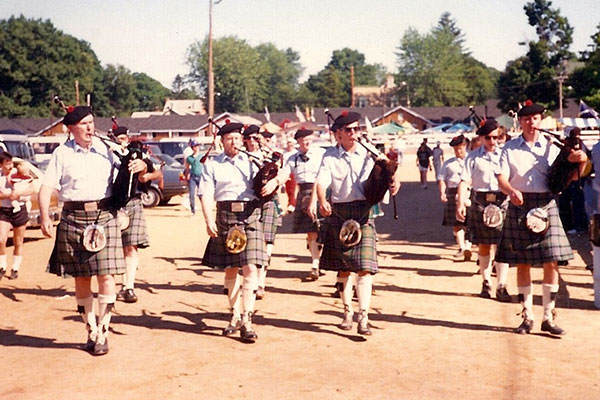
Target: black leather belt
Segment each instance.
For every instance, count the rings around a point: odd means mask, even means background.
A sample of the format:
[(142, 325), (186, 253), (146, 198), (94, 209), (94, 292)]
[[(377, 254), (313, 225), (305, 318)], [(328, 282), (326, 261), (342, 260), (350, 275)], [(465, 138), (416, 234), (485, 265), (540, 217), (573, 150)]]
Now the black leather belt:
[(68, 201), (63, 204), (63, 209), (68, 210), (99, 211), (106, 210), (110, 209), (110, 198), (105, 198), (98, 201)]
[(492, 203), (496, 203), (504, 201), (506, 197), (506, 195), (499, 191), (495, 191), (491, 192), (475, 192), (475, 197), (476, 201), (482, 204), (486, 205)]
[(250, 201), (218, 201), (217, 206), (219, 210), (224, 210), (232, 212), (243, 212), (250, 208), (255, 208), (261, 203), (257, 200)]

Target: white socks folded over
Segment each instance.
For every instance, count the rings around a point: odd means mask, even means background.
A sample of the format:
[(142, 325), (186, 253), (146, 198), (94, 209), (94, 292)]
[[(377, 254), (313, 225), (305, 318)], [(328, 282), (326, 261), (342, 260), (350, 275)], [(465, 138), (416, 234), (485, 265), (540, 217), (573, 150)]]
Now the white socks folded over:
[(112, 308), (116, 300), (116, 294), (98, 294), (98, 308), (99, 312), (98, 325), (98, 342), (102, 344), (105, 342), (108, 332), (111, 315)]
[[(370, 273), (365, 275), (356, 275), (356, 283), (359, 307), (360, 312), (361, 311), (369, 312), (372, 293), (372, 287), (373, 277)], [(342, 300), (344, 305), (349, 307), (352, 311), (352, 302), (354, 282), (355, 280), (354, 274), (348, 275), (350, 276), (340, 278), (340, 280), (343, 284)]]
[(126, 289), (133, 289), (136, 275), (137, 268), (139, 264), (139, 256), (133, 256), (125, 257), (126, 267), (126, 271), (123, 277), (123, 287)]
[(555, 299), (559, 289), (559, 284), (550, 284), (542, 283), (542, 291), (543, 289), (542, 297), (543, 309), (544, 313), (543, 320), (547, 320), (551, 322), (553, 320), (553, 316), (552, 312), (555, 307)]
[(311, 256), (312, 262), (312, 269), (319, 269), (319, 262), (320, 254), (321, 252), (319, 248), (319, 244), (317, 242), (315, 238), (314, 240), (312, 240), (308, 241), (308, 245)]
[(239, 318), (241, 314), (240, 310), (241, 288), (241, 278), (239, 274), (236, 274), (235, 278), (229, 279), (225, 278), (224, 285), (228, 299), (230, 308), (233, 314)]

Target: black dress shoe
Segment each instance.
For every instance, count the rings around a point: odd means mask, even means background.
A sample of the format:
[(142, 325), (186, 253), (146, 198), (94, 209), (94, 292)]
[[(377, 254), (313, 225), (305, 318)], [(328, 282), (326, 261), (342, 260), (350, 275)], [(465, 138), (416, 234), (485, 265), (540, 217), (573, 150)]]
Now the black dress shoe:
[(491, 299), (491, 287), (488, 281), (484, 280), (482, 284), (482, 289), (479, 295), (480, 297), (489, 299), (490, 297)]
[(6, 270), (4, 269), (0, 269), (0, 281), (3, 278), (6, 272)]
[(98, 356), (107, 354), (109, 350), (108, 341), (108, 339), (105, 339), (103, 344), (96, 342), (92, 353), (94, 356)]
[(496, 291), (496, 299), (501, 302), (511, 303), (512, 299), (511, 295), (507, 292), (507, 291), (506, 287), (502, 286), (498, 286), (497, 290)]
[(546, 320), (544, 321), (543, 321), (541, 325), (541, 329), (542, 331), (550, 333), (551, 335), (555, 335), (559, 336), (567, 334), (566, 333), (566, 332), (552, 321)]
[(18, 270), (12, 270), (10, 276), (9, 275), (8, 279), (13, 280), (18, 278), (19, 274)]
[(84, 349), (89, 352), (91, 352), (94, 350), (95, 346), (95, 341), (91, 340), (93, 339), (88, 338), (88, 339), (85, 345), (84, 344)]
[(256, 333), (251, 327), (247, 329), (246, 325), (242, 325), (240, 329), (240, 336), (243, 341), (249, 343), (254, 343), (258, 338), (257, 334)]
[(525, 317), (522, 323), (521, 323), (519, 327), (516, 328), (515, 332), (518, 334), (529, 334), (531, 331), (533, 327), (533, 320), (526, 318)]
[(138, 299), (133, 290), (134, 289), (125, 289), (123, 293), (123, 301), (127, 303), (134, 303), (138, 301)]

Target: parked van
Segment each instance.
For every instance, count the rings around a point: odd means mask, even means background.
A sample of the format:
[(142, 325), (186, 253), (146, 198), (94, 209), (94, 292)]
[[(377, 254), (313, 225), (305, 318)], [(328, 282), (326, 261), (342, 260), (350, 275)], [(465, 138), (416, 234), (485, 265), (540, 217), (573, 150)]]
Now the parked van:
[(0, 130), (0, 145), (1, 143), (0, 149), (8, 152), (12, 155), (35, 164), (34, 153), (29, 141), (29, 137), (19, 130), (5, 129), (7, 130)]
[(48, 162), (53, 151), (60, 145), (66, 142), (68, 135), (56, 135), (54, 136), (38, 136), (29, 138), (34, 154), (34, 160), (39, 164), (43, 164)]

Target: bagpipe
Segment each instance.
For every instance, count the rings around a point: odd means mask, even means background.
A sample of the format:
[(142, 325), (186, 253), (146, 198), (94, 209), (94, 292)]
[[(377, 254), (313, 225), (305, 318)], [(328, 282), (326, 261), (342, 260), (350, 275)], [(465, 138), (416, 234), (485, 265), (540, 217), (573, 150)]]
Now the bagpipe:
[(560, 148), (560, 152), (548, 170), (547, 183), (550, 190), (553, 194), (561, 194), (575, 178), (580, 179), (579, 168), (579, 163), (570, 162), (568, 158), (572, 151), (583, 150), (584, 146), (582, 140), (573, 128), (568, 136), (563, 138), (560, 134), (552, 131), (540, 128), (534, 128), (543, 133), (550, 141), (553, 144)]
[[(132, 173), (129, 170), (129, 163), (134, 160), (141, 160), (146, 163), (148, 172), (154, 172), (154, 168), (153, 164), (148, 157), (142, 142), (138, 141), (129, 142), (125, 149), (122, 148), (119, 142), (114, 135), (114, 131), (119, 127), (115, 116), (111, 118), (113, 124), (112, 128), (109, 132), (109, 136), (105, 137), (95, 133), (93, 134), (104, 142), (120, 160), (120, 167), (112, 188), (111, 205), (118, 209), (126, 205), (128, 201), (136, 195), (139, 189), (143, 191), (147, 191), (147, 185), (141, 184), (139, 181), (140, 172)], [(108, 145), (109, 142), (113, 144), (119, 144), (118, 148)]]
[[(389, 156), (378, 150), (374, 143), (365, 135), (358, 137), (358, 143), (364, 147), (367, 151), (369, 156), (374, 159), (375, 164), (363, 186), (367, 203), (372, 206), (382, 201), (386, 193), (390, 188), (390, 186), (393, 181), (393, 177), (398, 167), (397, 154), (395, 159), (391, 154)], [(394, 212), (394, 219), (398, 219), (396, 200), (395, 194), (392, 198)], [(325, 112), (328, 118), (328, 123), (334, 120), (327, 108)]]

